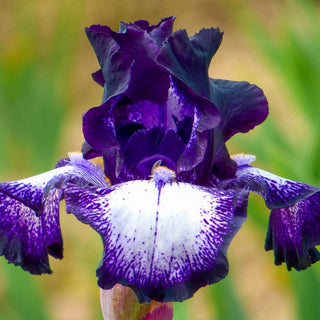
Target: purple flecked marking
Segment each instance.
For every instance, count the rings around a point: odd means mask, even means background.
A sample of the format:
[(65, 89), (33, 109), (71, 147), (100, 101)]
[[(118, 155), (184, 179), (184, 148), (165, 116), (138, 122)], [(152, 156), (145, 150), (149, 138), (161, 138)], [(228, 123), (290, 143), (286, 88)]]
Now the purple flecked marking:
[(265, 250), (274, 250), (275, 258), (275, 264), (279, 265), (285, 262), (289, 271), (292, 267), (298, 270), (302, 270), (307, 268), (313, 263), (320, 259), (320, 255), (315, 246), (320, 244), (320, 214), (319, 210), (320, 200), (320, 191), (309, 197), (299, 201), (294, 205), (278, 209), (271, 210), (268, 232), (265, 245)]
[(266, 171), (251, 166), (245, 165), (239, 167), (236, 174), (236, 178), (220, 182), (220, 186), (226, 189), (233, 188), (242, 188), (252, 192), (255, 192), (261, 195), (264, 199), (268, 208), (273, 209), (287, 207), (294, 204), (300, 200), (306, 198), (319, 191), (319, 188), (308, 185), (298, 182), (282, 178)]
[(227, 274), (228, 267), (226, 252), (230, 242), (244, 221), (247, 201), (247, 193), (235, 193), (231, 191), (218, 191), (175, 182), (158, 185), (151, 181), (133, 181), (114, 186), (108, 189), (84, 190), (76, 187), (66, 190), (65, 195), (68, 212), (72, 212), (81, 221), (88, 224), (100, 233), (104, 243), (104, 257), (100, 266), (97, 271), (99, 285), (106, 289), (111, 288), (116, 282), (133, 287), (140, 301), (149, 301), (155, 299), (160, 301), (183, 300), (190, 296), (202, 286), (218, 281)]

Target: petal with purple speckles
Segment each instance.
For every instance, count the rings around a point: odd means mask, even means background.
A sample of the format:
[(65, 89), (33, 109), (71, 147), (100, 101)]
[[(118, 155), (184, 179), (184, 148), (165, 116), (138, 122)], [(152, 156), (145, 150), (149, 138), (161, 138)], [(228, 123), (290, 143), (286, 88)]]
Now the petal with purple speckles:
[(61, 192), (56, 190), (51, 192), (46, 201), (42, 215), (40, 217), (36, 215), (35, 211), (14, 198), (5, 193), (0, 192), (0, 255), (4, 255), (9, 262), (19, 265), (25, 270), (33, 274), (50, 273), (52, 272), (49, 265), (48, 253), (56, 258), (62, 259), (62, 240), (59, 222), (59, 204), (61, 197)]
[(320, 190), (319, 188), (283, 178), (275, 175), (263, 170), (248, 165), (255, 160), (255, 156), (240, 154), (232, 157), (238, 163), (238, 168), (236, 178), (220, 182), (219, 187), (227, 189), (243, 189), (260, 194), (263, 197), (268, 208), (272, 209), (270, 217), (268, 231), (265, 244), (265, 250), (274, 250), (275, 264), (279, 265), (285, 262), (289, 271), (292, 267), (298, 270), (305, 269), (320, 259), (320, 255), (315, 246), (320, 244), (320, 212), (319, 208), (320, 202)]
[(97, 271), (98, 281), (99, 286), (105, 289), (111, 288), (117, 283), (132, 287), (141, 302), (153, 300), (164, 301), (182, 301), (190, 297), (201, 287), (218, 281), (224, 278), (228, 271), (226, 252), (230, 242), (246, 218), (247, 192), (220, 191), (184, 183), (173, 182), (162, 184), (156, 183), (152, 180), (132, 181), (116, 185), (110, 188), (100, 189), (84, 190), (77, 187), (69, 188), (65, 193), (67, 211), (73, 213), (81, 221), (92, 226), (95, 230), (99, 232), (104, 242), (104, 257)]
[(59, 161), (58, 168), (36, 176), (17, 181), (0, 183), (0, 255), (4, 255), (9, 262), (19, 265), (24, 269), (33, 274), (52, 273), (49, 265), (48, 254), (56, 258), (62, 259), (62, 240), (59, 221), (59, 205), (63, 195), (63, 191), (70, 182), (82, 186), (92, 185), (102, 187), (108, 185), (104, 178), (102, 169), (95, 165), (83, 159), (80, 154), (71, 154), (69, 160)]
[(268, 231), (265, 246), (265, 250), (274, 250), (275, 260), (275, 264), (279, 265), (285, 262), (289, 271), (292, 267), (299, 271), (305, 269), (320, 259), (320, 255), (315, 246), (320, 244), (320, 191), (309, 197), (298, 202), (292, 206), (273, 210), (271, 212)]
[[(263, 197), (268, 208), (273, 209), (287, 207), (296, 203), (297, 202), (310, 196), (319, 190), (319, 188), (277, 176), (264, 170), (247, 165), (239, 166), (234, 179), (226, 180), (221, 182), (220, 187), (223, 187), (224, 189), (235, 188), (245, 189), (249, 191), (258, 193)], [(235, 162), (242, 161), (240, 158), (235, 158)]]

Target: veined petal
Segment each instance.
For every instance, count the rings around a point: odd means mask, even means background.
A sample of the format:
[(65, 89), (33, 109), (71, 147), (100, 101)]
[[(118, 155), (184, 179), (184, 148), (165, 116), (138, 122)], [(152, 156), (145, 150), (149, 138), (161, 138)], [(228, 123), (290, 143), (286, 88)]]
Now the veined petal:
[(285, 208), (275, 209), (271, 211), (268, 231), (265, 244), (265, 250), (274, 250), (275, 264), (279, 265), (285, 262), (289, 271), (292, 267), (299, 271), (305, 269), (320, 259), (320, 254), (315, 246), (320, 244), (320, 192), (318, 192), (303, 200), (302, 200), (291, 206)]
[(292, 267), (298, 270), (305, 269), (320, 259), (320, 255), (315, 246), (320, 244), (320, 190), (319, 188), (294, 181), (285, 179), (260, 169), (248, 165), (255, 160), (254, 156), (241, 154), (232, 157), (238, 164), (237, 174), (235, 179), (222, 181), (218, 186), (224, 188), (243, 189), (258, 193), (263, 197), (268, 208), (272, 209), (270, 217), (268, 231), (265, 244), (265, 250), (274, 250), (275, 264), (279, 265), (285, 262), (289, 271)]
[(217, 282), (225, 277), (228, 271), (228, 262), (226, 256), (226, 252), (230, 242), (246, 218), (247, 192), (221, 191), (210, 188), (206, 188), (184, 183), (172, 182), (165, 183), (153, 180), (137, 180), (116, 185), (109, 188), (85, 190), (77, 187), (68, 188), (65, 193), (67, 212), (71, 212), (81, 221), (88, 224), (101, 234), (104, 244), (104, 256), (97, 271), (98, 281), (99, 286), (104, 289), (110, 289), (117, 283), (132, 287), (141, 302), (147, 302), (151, 300), (166, 301), (182, 301), (192, 296), (200, 287)]
[[(276, 209), (290, 206), (301, 200), (306, 198), (319, 191), (319, 188), (277, 176), (264, 170), (250, 166), (244, 163), (246, 155), (240, 155), (232, 158), (239, 164), (235, 179), (224, 180), (218, 185), (224, 189), (236, 188), (245, 189), (248, 191), (255, 192), (261, 195), (264, 199), (266, 204), (269, 209)], [(246, 160), (251, 161), (250, 157)]]
[[(93, 164), (85, 160), (79, 155), (71, 154), (68, 164), (42, 174), (22, 180), (9, 182), (0, 183), (0, 255), (4, 255), (8, 261), (20, 266), (32, 274), (51, 273), (48, 258), (48, 253), (56, 258), (62, 258), (62, 240), (59, 221), (59, 203), (62, 198), (64, 189), (68, 183), (74, 183), (82, 186), (84, 185), (107, 186), (107, 182), (104, 182), (103, 171)], [(59, 165), (66, 163), (63, 160)]]
[(56, 190), (49, 194), (44, 205), (43, 213), (39, 218), (32, 209), (21, 202), (0, 191), (0, 255), (4, 255), (9, 262), (19, 265), (25, 270), (32, 274), (51, 273), (48, 257), (48, 253), (56, 258), (62, 259), (62, 240), (59, 221), (59, 204), (62, 191)]

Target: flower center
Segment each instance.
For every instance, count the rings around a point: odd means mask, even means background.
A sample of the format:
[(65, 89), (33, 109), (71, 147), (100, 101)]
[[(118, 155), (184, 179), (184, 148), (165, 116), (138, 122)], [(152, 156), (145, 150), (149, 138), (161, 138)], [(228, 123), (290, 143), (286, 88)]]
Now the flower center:
[(168, 182), (172, 182), (176, 177), (176, 173), (172, 170), (168, 168), (165, 166), (161, 166), (159, 162), (156, 162), (153, 167), (152, 170), (150, 178), (157, 183), (162, 182), (166, 183)]

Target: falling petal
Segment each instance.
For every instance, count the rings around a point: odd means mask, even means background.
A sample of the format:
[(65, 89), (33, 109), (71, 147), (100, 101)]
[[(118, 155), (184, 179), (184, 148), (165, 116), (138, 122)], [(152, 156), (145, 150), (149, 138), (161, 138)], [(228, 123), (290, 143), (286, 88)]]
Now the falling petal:
[(65, 193), (67, 212), (72, 212), (81, 221), (90, 225), (99, 232), (103, 240), (105, 248), (104, 257), (97, 271), (99, 286), (104, 289), (110, 289), (117, 283), (130, 286), (136, 293), (140, 302), (148, 302), (152, 300), (163, 301), (182, 301), (190, 297), (201, 287), (218, 281), (225, 277), (228, 271), (226, 252), (231, 240), (237, 232), (244, 221), (246, 216), (247, 192), (219, 191), (209, 188), (204, 188), (184, 183), (170, 182), (166, 183), (154, 180), (142, 180), (119, 184), (109, 188), (85, 190), (77, 187), (68, 188)]
[(49, 265), (48, 254), (56, 258), (62, 259), (62, 241), (59, 218), (59, 205), (63, 195), (63, 191), (66, 187), (68, 183), (73, 183), (81, 186), (92, 185), (103, 187), (108, 185), (104, 178), (102, 169), (88, 161), (84, 160), (80, 154), (70, 154), (70, 158), (68, 161), (64, 160), (59, 162), (59, 167), (55, 169), (39, 175), (18, 181), (0, 183), (0, 255), (4, 255), (9, 262), (19, 265), (24, 269), (33, 274), (52, 273)]
[(320, 254), (315, 246), (320, 244), (320, 191), (300, 201), (293, 205), (288, 207), (272, 210), (271, 212), (268, 231), (265, 246), (265, 250), (274, 250), (275, 260), (275, 264), (279, 265), (285, 262), (289, 271), (292, 267), (297, 270), (301, 270), (305, 269), (320, 259)]
[(254, 160), (251, 156), (247, 157), (247, 155), (239, 155), (233, 159), (240, 164), (236, 173), (236, 177), (233, 179), (225, 180), (220, 183), (219, 187), (226, 189), (235, 188), (244, 189), (251, 192), (255, 192), (259, 194), (263, 197), (268, 208), (273, 209), (287, 207), (294, 204), (298, 201), (306, 198), (320, 190), (319, 188), (291, 180), (283, 178), (261, 169), (246, 164), (246, 160), (251, 162)]

